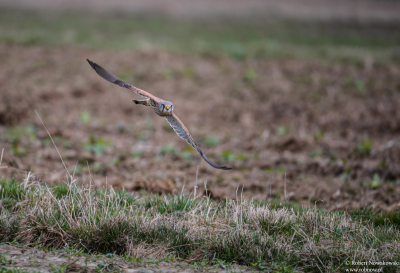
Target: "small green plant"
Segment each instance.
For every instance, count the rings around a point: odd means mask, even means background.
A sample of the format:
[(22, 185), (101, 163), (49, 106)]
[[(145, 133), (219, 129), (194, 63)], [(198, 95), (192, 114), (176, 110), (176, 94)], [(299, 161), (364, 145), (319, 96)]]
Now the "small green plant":
[(366, 87), (366, 84), (364, 80), (360, 79), (356, 79), (355, 82), (355, 87), (356, 87), (358, 91), (364, 91)]
[(71, 142), (68, 140), (61, 138), (63, 137), (58, 136), (54, 136), (52, 141), (50, 137), (48, 137), (42, 140), (41, 142), (43, 146), (48, 146), (53, 145), (53, 141), (55, 142), (58, 147), (59, 142), (60, 143), (64, 146), (63, 147), (67, 148), (71, 147)]
[(360, 154), (364, 156), (369, 155), (370, 152), (372, 147), (372, 142), (368, 140), (358, 143), (356, 150), (359, 154)]
[(223, 48), (225, 52), (238, 60), (245, 60), (248, 56), (247, 57), (248, 53), (247, 51), (243, 46), (243, 45), (236, 42), (236, 41), (234, 42), (230, 42), (227, 44), (223, 46)]
[(166, 257), (162, 260), (168, 263), (173, 263), (177, 261), (177, 260), (181, 260), (181, 259), (176, 257), (172, 255)]
[(291, 267), (286, 265), (283, 263), (279, 263), (273, 262), (272, 265), (273, 271), (271, 272), (276, 273), (296, 273), (299, 272), (295, 269)]
[(242, 161), (246, 159), (247, 159), (247, 155), (240, 153), (236, 154), (231, 151), (227, 150), (223, 150), (225, 151), (222, 151), (221, 156), (222, 160), (227, 161), (232, 161), (237, 160)]
[(220, 143), (219, 139), (216, 137), (210, 136), (206, 136), (204, 140), (204, 142), (207, 146), (211, 147), (216, 146)]
[(185, 160), (189, 161), (191, 158), (191, 152), (187, 150), (184, 150), (179, 152), (179, 157)]
[(111, 263), (97, 263), (97, 267), (94, 270), (94, 271), (99, 272), (123, 272), (119, 266), (115, 263), (113, 262), (109, 262)]
[(77, 165), (70, 168), (69, 171), (71, 175), (73, 174), (75, 176), (82, 176), (84, 169), (88, 167), (86, 166), (78, 163)]
[(151, 130), (138, 130), (140, 131), (136, 131), (136, 136), (139, 140), (144, 141), (148, 141), (151, 137), (152, 134)]
[(132, 154), (132, 157), (137, 158), (141, 157), (142, 155), (142, 151), (138, 150), (134, 151), (130, 154)]
[(124, 157), (122, 156), (115, 156), (117, 157), (112, 157), (114, 158), (110, 161), (110, 165), (112, 166), (116, 166), (120, 165), (123, 161)]
[(375, 173), (371, 182), (370, 183), (370, 188), (372, 189), (376, 189), (380, 187), (382, 182), (380, 177), (379, 175)]
[(182, 76), (185, 77), (189, 78), (194, 76), (194, 71), (192, 67), (186, 66), (188, 67), (183, 68), (181, 72)]
[(90, 113), (88, 111), (84, 111), (81, 113), (81, 117), (80, 118), (82, 123), (85, 124), (89, 124), (91, 119)]
[(0, 264), (1, 266), (6, 265), (12, 264), (14, 262), (11, 260), (6, 258), (4, 255), (0, 254)]
[(92, 163), (91, 163), (89, 167), (89, 168), (92, 173), (101, 174), (105, 174), (106, 172), (106, 165), (104, 163), (97, 161)]
[(108, 147), (112, 146), (112, 142), (101, 138), (95, 138), (94, 135), (90, 135), (89, 140), (83, 144), (84, 149), (93, 153), (98, 156), (104, 155), (103, 154)]
[(173, 145), (175, 144), (170, 143), (168, 144), (163, 146), (159, 149), (158, 153), (161, 155), (167, 155), (174, 156), (178, 154), (178, 149)]
[(254, 69), (250, 68), (247, 68), (243, 76), (243, 81), (247, 83), (250, 83), (254, 81), (257, 77), (257, 75)]
[(281, 173), (281, 174), (285, 173), (285, 169), (282, 167), (268, 167), (264, 170), (268, 173)]
[(314, 139), (318, 141), (319, 141), (323, 138), (324, 134), (322, 130), (317, 130), (317, 131), (314, 136)]
[(66, 246), (62, 249), (62, 250), (68, 254), (73, 255), (80, 255), (85, 252), (85, 249), (81, 248), (76, 248), (71, 244)]
[(69, 264), (65, 264), (61, 265), (58, 267), (52, 264), (49, 264), (50, 270), (51, 272), (58, 273), (62, 273), (66, 272), (67, 268)]
[(185, 160), (190, 160), (191, 158), (191, 152), (192, 154), (191, 148), (182, 150), (176, 147), (171, 143), (161, 147), (158, 151), (158, 154), (161, 155), (167, 155), (171, 156), (175, 158), (181, 158)]
[(216, 268), (226, 269), (230, 268), (232, 265), (231, 263), (227, 263), (226, 261), (219, 259), (213, 259), (211, 262), (212, 266), (211, 269), (218, 269)]
[(206, 259), (203, 259), (203, 260), (196, 262), (193, 263), (192, 268), (198, 270), (205, 270), (205, 269), (209, 263), (210, 262)]
[(147, 264), (151, 265), (149, 266), (156, 265), (158, 266), (162, 261), (163, 263), (164, 259), (157, 259), (151, 256), (148, 259)]
[(267, 267), (263, 265), (263, 262), (261, 257), (259, 257), (258, 256), (257, 261), (256, 263), (251, 263), (249, 264), (259, 270), (263, 270), (267, 269)]
[(22, 143), (26, 143), (28, 141), (32, 142), (36, 140), (36, 130), (34, 126), (30, 125), (28, 126), (18, 126), (7, 129), (6, 135), (3, 139), (11, 143), (12, 147), (10, 151), (11, 154), (19, 156), (23, 156), (27, 154), (28, 150), (27, 145)]
[(287, 133), (287, 127), (283, 125), (279, 126), (278, 126), (276, 130), (276, 135), (281, 136), (286, 135)]
[(10, 198), (16, 200), (16, 201), (20, 201), (27, 197), (26, 194), (27, 193), (22, 184), (13, 179), (8, 180), (2, 179), (0, 179), (0, 195), (2, 199), (6, 198)]
[(163, 71), (162, 75), (165, 80), (170, 80), (174, 78), (174, 73), (171, 69), (167, 69)]
[(354, 88), (358, 91), (362, 92), (365, 91), (366, 87), (366, 83), (363, 79), (357, 78), (348, 78), (346, 82), (347, 85)]
[(33, 125), (29, 125), (27, 126), (18, 126), (7, 129), (6, 136), (6, 140), (11, 141), (9, 142), (19, 141), (23, 138), (25, 137), (29, 139), (31, 141), (35, 141), (36, 139), (36, 130), (34, 126)]
[(143, 263), (143, 259), (141, 257), (133, 256), (127, 256), (125, 253), (122, 257), (125, 261), (130, 262), (134, 264), (134, 266), (141, 266)]
[(56, 185), (52, 187), (53, 193), (57, 199), (63, 198), (62, 197), (67, 195), (69, 191), (69, 186), (67, 184), (63, 183), (57, 183)]
[(12, 145), (12, 149), (10, 150), (10, 154), (12, 154), (18, 156), (23, 156), (27, 154), (28, 152), (26, 147), (21, 146), (19, 142), (13, 142)]
[(312, 158), (319, 157), (323, 155), (323, 153), (319, 151), (311, 151), (309, 154), (310, 157)]

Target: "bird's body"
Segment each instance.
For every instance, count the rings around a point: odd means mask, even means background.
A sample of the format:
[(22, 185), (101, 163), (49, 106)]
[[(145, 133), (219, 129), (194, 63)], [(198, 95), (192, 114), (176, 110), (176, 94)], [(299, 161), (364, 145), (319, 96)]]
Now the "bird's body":
[(99, 75), (103, 78), (110, 82), (120, 86), (131, 90), (137, 94), (147, 99), (143, 100), (132, 100), (136, 104), (142, 104), (140, 105), (150, 106), (157, 115), (164, 117), (173, 129), (180, 137), (184, 139), (197, 151), (198, 151), (205, 161), (213, 167), (219, 169), (225, 170), (229, 170), (232, 168), (224, 166), (221, 166), (213, 162), (209, 159), (205, 155), (200, 149), (194, 141), (188, 130), (179, 118), (173, 113), (174, 107), (172, 102), (166, 101), (151, 94), (145, 91), (135, 87), (121, 80), (107, 71), (103, 68), (95, 63), (94, 63), (87, 59), (88, 62), (97, 73)]

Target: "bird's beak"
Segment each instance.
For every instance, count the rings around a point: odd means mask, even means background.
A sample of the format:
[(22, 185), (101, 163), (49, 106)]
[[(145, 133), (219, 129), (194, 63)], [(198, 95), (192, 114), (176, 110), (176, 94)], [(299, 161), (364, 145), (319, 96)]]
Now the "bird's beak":
[(170, 106), (165, 106), (165, 107), (168, 111), (170, 108)]

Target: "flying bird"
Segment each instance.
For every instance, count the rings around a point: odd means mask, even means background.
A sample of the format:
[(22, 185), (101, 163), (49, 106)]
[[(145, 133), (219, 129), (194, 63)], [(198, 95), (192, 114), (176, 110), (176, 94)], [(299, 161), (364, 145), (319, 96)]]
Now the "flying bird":
[(233, 168), (222, 166), (215, 163), (208, 158), (200, 149), (194, 141), (191, 135), (188, 130), (179, 118), (173, 113), (174, 107), (172, 102), (166, 101), (151, 94), (145, 91), (135, 87), (125, 82), (113, 75), (97, 64), (87, 59), (88, 62), (91, 66), (101, 77), (110, 82), (117, 85), (131, 90), (138, 95), (147, 99), (143, 100), (131, 100), (136, 104), (140, 104), (146, 106), (150, 106), (157, 115), (164, 117), (176, 133), (195, 149), (202, 157), (205, 161), (213, 167), (219, 169), (225, 170), (229, 170)]

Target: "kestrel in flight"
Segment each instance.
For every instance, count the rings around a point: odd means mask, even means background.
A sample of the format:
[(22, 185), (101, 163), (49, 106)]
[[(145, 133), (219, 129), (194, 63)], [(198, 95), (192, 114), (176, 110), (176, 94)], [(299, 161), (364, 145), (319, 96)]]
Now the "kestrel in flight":
[(91, 66), (97, 73), (99, 75), (106, 80), (112, 83), (131, 90), (140, 96), (146, 98), (145, 100), (132, 100), (136, 104), (140, 104), (151, 107), (157, 115), (164, 117), (173, 129), (177, 134), (179, 136), (185, 140), (198, 152), (199, 152), (203, 159), (214, 168), (225, 170), (229, 170), (233, 168), (225, 166), (221, 166), (211, 161), (200, 149), (194, 141), (188, 130), (179, 118), (173, 113), (174, 107), (172, 102), (166, 101), (151, 94), (145, 91), (135, 87), (123, 81), (110, 73), (100, 66), (87, 59), (88, 62)]

